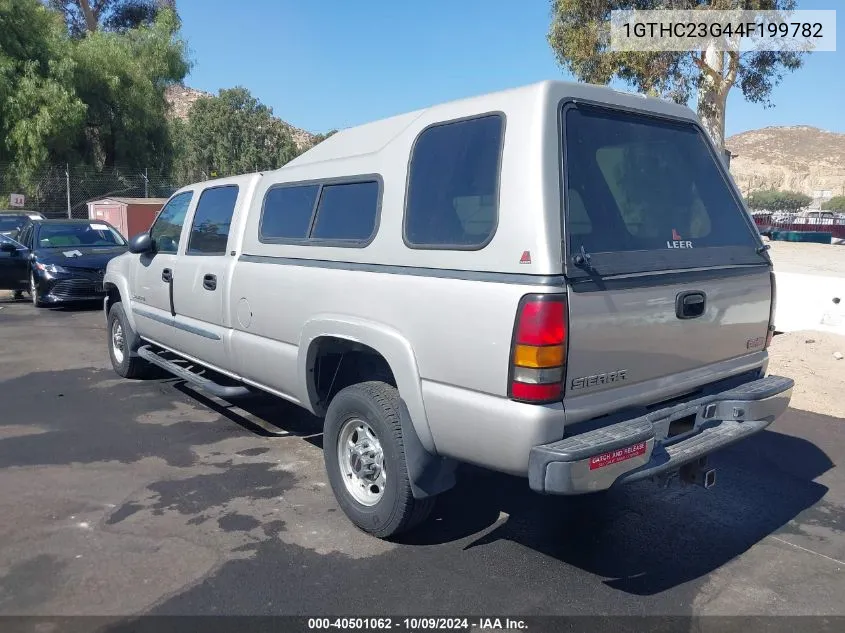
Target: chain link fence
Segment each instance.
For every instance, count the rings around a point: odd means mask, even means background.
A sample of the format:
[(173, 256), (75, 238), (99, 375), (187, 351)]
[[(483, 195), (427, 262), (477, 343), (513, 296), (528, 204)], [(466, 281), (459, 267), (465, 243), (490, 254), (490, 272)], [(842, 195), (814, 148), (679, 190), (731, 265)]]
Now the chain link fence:
[(168, 197), (177, 189), (188, 184), (209, 179), (211, 175), (202, 173), (189, 174), (176, 178), (163, 176), (150, 169), (112, 167), (103, 169), (62, 165), (54, 165), (43, 169), (30, 185), (24, 185), (12, 178), (8, 164), (0, 164), (0, 209), (11, 209), (11, 194), (21, 194), (25, 197), (22, 209), (39, 212), (50, 218), (66, 217), (88, 218), (87, 202), (110, 197), (129, 197), (146, 198)]

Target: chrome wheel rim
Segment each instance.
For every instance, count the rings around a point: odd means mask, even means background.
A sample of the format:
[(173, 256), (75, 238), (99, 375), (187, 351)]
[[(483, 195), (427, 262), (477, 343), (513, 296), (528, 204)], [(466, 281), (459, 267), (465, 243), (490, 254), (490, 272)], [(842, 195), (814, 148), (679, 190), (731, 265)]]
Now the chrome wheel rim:
[(124, 349), (125, 342), (121, 324), (119, 320), (115, 319), (112, 326), (111, 336), (112, 342), (112, 348), (115, 359), (119, 365), (123, 362), (125, 354)]
[(376, 434), (368, 424), (359, 418), (350, 418), (344, 422), (339, 434), (337, 448), (338, 457), (342, 478), (347, 491), (357, 502), (365, 506), (372, 506), (379, 502), (384, 494), (386, 479), (382, 446)]

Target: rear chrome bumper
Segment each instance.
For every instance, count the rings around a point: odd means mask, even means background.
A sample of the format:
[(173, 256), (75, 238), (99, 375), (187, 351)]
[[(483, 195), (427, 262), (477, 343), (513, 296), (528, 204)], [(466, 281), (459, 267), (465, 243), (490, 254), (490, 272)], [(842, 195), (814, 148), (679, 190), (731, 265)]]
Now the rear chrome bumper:
[[(529, 483), (532, 490), (550, 494), (574, 495), (604, 490), (618, 484), (631, 482), (678, 470), (682, 466), (763, 430), (788, 407), (794, 382), (791, 378), (769, 376), (723, 391), (651, 412), (647, 414), (532, 448), (529, 460)], [(668, 437), (671, 422), (695, 415), (694, 428), (680, 435)]]

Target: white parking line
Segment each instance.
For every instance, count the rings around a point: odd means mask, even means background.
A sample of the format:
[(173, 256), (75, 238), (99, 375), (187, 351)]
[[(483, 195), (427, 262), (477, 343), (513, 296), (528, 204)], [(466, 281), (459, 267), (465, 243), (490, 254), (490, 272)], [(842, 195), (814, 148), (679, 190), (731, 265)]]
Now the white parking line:
[(780, 542), (788, 545), (795, 548), (815, 555), (826, 559), (836, 563), (841, 566), (845, 566), (845, 562), (839, 560), (825, 555), (815, 551), (795, 544), (775, 536), (772, 536), (773, 539)]

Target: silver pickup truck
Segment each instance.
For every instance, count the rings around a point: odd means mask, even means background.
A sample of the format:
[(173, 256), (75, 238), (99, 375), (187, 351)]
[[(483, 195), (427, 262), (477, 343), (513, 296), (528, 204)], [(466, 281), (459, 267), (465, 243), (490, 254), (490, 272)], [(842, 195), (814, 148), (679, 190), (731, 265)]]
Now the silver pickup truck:
[(706, 455), (762, 430), (788, 407), (793, 381), (765, 374), (776, 298), (771, 262), (726, 167), (689, 108), (587, 84), (547, 82), (448, 103), (341, 131), (279, 169), (185, 186), (171, 197), (148, 232), (131, 239), (130, 252), (110, 261), (105, 278), (109, 353), (118, 375), (135, 378), (155, 364), (225, 399), (258, 389), (295, 403), (324, 420), (324, 454), (328, 477), (341, 508), (356, 525), (377, 537), (389, 537), (423, 522), (437, 495), (454, 485), (457, 463), (464, 462), (525, 477), (536, 492), (566, 495), (592, 493), (644, 478), (679, 479), (709, 487), (716, 481)]

